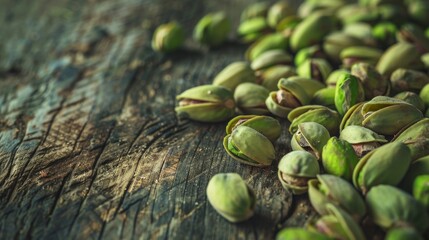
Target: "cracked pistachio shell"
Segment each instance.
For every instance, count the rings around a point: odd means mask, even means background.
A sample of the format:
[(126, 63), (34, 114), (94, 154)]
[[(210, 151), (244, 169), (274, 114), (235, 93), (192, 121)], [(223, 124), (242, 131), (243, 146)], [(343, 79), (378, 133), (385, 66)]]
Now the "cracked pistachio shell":
[(258, 78), (262, 80), (261, 85), (271, 91), (274, 91), (278, 89), (277, 84), (278, 86), (279, 79), (284, 78), (288, 78), (296, 75), (296, 72), (294, 67), (285, 65), (276, 65), (271, 67), (270, 67), (261, 71), (260, 72)]
[(247, 5), (247, 6), (242, 12), (240, 16), (240, 20), (243, 21), (254, 18), (263, 17), (265, 18), (269, 8), (269, 6), (268, 2), (258, 2)]
[(250, 127), (256, 130), (268, 138), (271, 142), (275, 142), (281, 134), (281, 127), (279, 121), (269, 116), (247, 115), (240, 115), (230, 120), (227, 125), (226, 130), (226, 134), (231, 134), (234, 129), (239, 126), (245, 126)]
[(383, 144), (388, 142), (383, 135), (380, 135), (369, 129), (361, 126), (351, 125), (344, 128), (341, 132), (339, 138), (346, 141), (351, 144), (357, 156), (360, 158), (367, 154), (369, 152), (377, 148)]
[(426, 210), (429, 210), (429, 174), (425, 175), (421, 175), (417, 177), (414, 181), (413, 186), (413, 195), (416, 200), (420, 202), (425, 206)]
[(365, 194), (373, 187), (380, 184), (397, 185), (405, 175), (411, 162), (411, 154), (409, 149), (405, 144), (398, 142), (391, 142), (377, 148), (365, 155), (358, 163), (353, 172), (353, 185)]
[(407, 145), (411, 152), (411, 157), (412, 161), (425, 156), (429, 154), (429, 118), (424, 118), (410, 126), (403, 129), (394, 137), (393, 142), (401, 142)]
[(155, 51), (162, 52), (170, 52), (175, 50), (179, 48), (183, 43), (185, 38), (184, 36), (184, 32), (182, 27), (179, 23), (175, 22), (171, 22), (159, 26), (155, 31), (152, 40), (152, 47)]
[(213, 81), (213, 85), (222, 86), (227, 88), (232, 91), (240, 84), (245, 82), (249, 82), (256, 83), (256, 77), (253, 71), (250, 67), (246, 62), (234, 62), (225, 67), (222, 71), (217, 74)]
[(425, 104), (418, 94), (414, 92), (407, 91), (403, 91), (395, 95), (394, 98), (396, 98), (404, 101), (414, 106), (418, 109), (423, 113), (425, 110), (426, 109)]
[(343, 74), (348, 73), (350, 74), (350, 71), (346, 69), (338, 69), (333, 71), (332, 71), (327, 78), (326, 77), (325, 84), (328, 86), (326, 87), (331, 87), (335, 89), (336, 85), (336, 84), (338, 80)]
[(291, 63), (292, 63), (292, 56), (288, 53), (283, 50), (279, 49), (275, 49), (273, 50), (267, 51), (263, 53), (255, 59), (253, 60), (251, 64), (251, 68), (255, 71), (256, 71), (280, 64), (281, 65), (287, 65)]
[(269, 27), (264, 17), (256, 17), (258, 18), (254, 18), (246, 20), (240, 23), (239, 27), (238, 28), (238, 34), (243, 42), (248, 43), (252, 42), (256, 40), (260, 37), (264, 35), (269, 29)]
[(340, 139), (336, 137), (331, 137), (328, 141), (323, 148), (322, 155), (322, 164), (324, 168), (325, 172), (336, 176), (341, 177), (347, 180), (352, 180), (353, 171), (357, 164), (359, 160), (351, 144), (344, 140)]
[(325, 56), (322, 49), (319, 45), (311, 45), (313, 46), (306, 47), (299, 50), (296, 54), (294, 60), (295, 65), (298, 66), (299, 66), (308, 59), (313, 58), (324, 58)]
[(250, 127), (246, 126), (238, 126), (229, 134), (224, 138), (223, 144), (226, 151), (232, 158), (242, 163), (254, 166), (260, 167), (269, 166), (275, 158), (275, 150), (273, 145), (271, 141), (261, 133), (254, 129)]
[(345, 68), (351, 68), (352, 65), (356, 63), (361, 62), (365, 62), (374, 65), (378, 62), (383, 53), (383, 51), (379, 49), (373, 47), (361, 46), (351, 46), (353, 47), (348, 47), (342, 50), (340, 54), (340, 57)]
[(314, 13), (309, 16), (303, 19), (295, 28), (290, 41), (291, 49), (295, 52), (303, 48), (308, 47), (317, 43), (321, 42), (326, 35), (330, 32), (336, 29), (336, 19), (332, 16), (321, 13)]
[(329, 131), (330, 135), (337, 135), (338, 133), (339, 126), (341, 119), (338, 113), (324, 106), (318, 105), (306, 105), (293, 109), (288, 115), (288, 119), (291, 123), (289, 129), (289, 133), (294, 134), (298, 129), (298, 124), (305, 122), (316, 122), (322, 125)]
[(366, 239), (364, 234), (358, 223), (356, 223), (354, 219), (347, 212), (336, 206), (328, 202), (326, 208), (328, 212), (328, 215), (322, 216), (316, 223), (316, 228), (322, 233), (326, 235), (335, 239), (347, 239), (364, 240)]
[(421, 90), (425, 85), (429, 83), (429, 76), (426, 74), (422, 72), (414, 70), (401, 68), (397, 68), (392, 74), (390, 78), (391, 85), (394, 92), (410, 91), (417, 92)]
[(317, 159), (321, 158), (323, 146), (329, 141), (330, 135), (327, 129), (322, 125), (318, 123), (314, 122), (304, 122), (299, 124), (298, 125), (298, 129), (293, 135), (291, 141), (291, 146), (292, 150), (304, 150), (309, 152), (314, 155)]
[(393, 98), (382, 96), (378, 96), (363, 105), (361, 112), (365, 119), (362, 122), (362, 126), (370, 129), (380, 134), (387, 135), (394, 135), (398, 133), (401, 129), (418, 121), (423, 118), (423, 114), (416, 107), (401, 100)]
[(341, 122), (340, 125), (340, 131), (344, 129), (345, 127), (355, 125), (361, 126), (363, 121), (364, 117), (361, 112), (362, 107), (365, 102), (361, 102), (352, 106), (346, 113), (343, 117)]
[(385, 229), (389, 229), (401, 226), (413, 226), (417, 231), (422, 232), (428, 228), (429, 218), (422, 204), (416, 200), (410, 195), (403, 191), (395, 187), (381, 184), (382, 185), (375, 186), (370, 190), (366, 196), (366, 201), (371, 218), (376, 224)]
[(332, 60), (336, 62), (341, 62), (340, 54), (342, 50), (348, 47), (355, 46), (359, 46), (364, 45), (362, 41), (359, 39), (355, 37), (351, 36), (346, 33), (337, 31), (338, 32), (333, 32), (328, 35), (324, 40), (323, 45), (323, 49), (329, 57)]
[(377, 71), (381, 74), (388, 77), (398, 68), (414, 68), (422, 65), (420, 58), (420, 55), (415, 46), (411, 44), (404, 42), (398, 42), (387, 49), (383, 54), (379, 60), (376, 66)]
[(350, 74), (346, 73), (339, 77), (336, 85), (335, 98), (335, 105), (337, 110), (342, 116), (354, 105), (360, 102), (364, 101), (364, 91), (360, 81), (354, 76)]
[(312, 231), (304, 229), (305, 228), (286, 228), (279, 231), (279, 232), (276, 236), (275, 240), (310, 240), (308, 239), (317, 240), (332, 240), (332, 239), (324, 235), (317, 232)]
[(427, 14), (429, 11), (429, 3), (425, 1), (410, 1), (410, 3), (408, 5), (408, 12), (410, 17), (414, 20), (421, 24), (423, 26), (428, 26), (429, 24), (429, 17), (428, 19)]
[(407, 42), (414, 45), (420, 53), (427, 53), (429, 50), (429, 39), (425, 36), (425, 32), (419, 27), (415, 25), (411, 24), (403, 24), (397, 33), (397, 38), (399, 42)]
[(299, 76), (310, 78), (317, 80), (321, 82), (324, 82), (332, 71), (332, 68), (328, 61), (324, 59), (318, 58), (313, 58), (305, 60), (301, 65), (300, 64), (297, 68), (297, 72)]
[(246, 59), (252, 61), (254, 60), (263, 53), (270, 50), (279, 49), (287, 49), (287, 48), (289, 44), (289, 37), (287, 34), (281, 33), (272, 33), (267, 35), (266, 35), (251, 45), (247, 50), (245, 54)]
[(256, 203), (256, 198), (253, 191), (237, 173), (219, 173), (211, 178), (208, 184), (206, 192), (208, 200), (215, 210), (222, 216), (231, 222), (239, 222), (244, 221), (253, 216)]
[(231, 118), (235, 115), (235, 104), (232, 92), (225, 88), (220, 86), (210, 85), (202, 85), (187, 90), (177, 96), (178, 105), (175, 109), (176, 113), (179, 118), (187, 118), (198, 121), (205, 122), (219, 122), (227, 120)]
[(254, 83), (243, 83), (238, 85), (234, 92), (234, 97), (237, 107), (242, 113), (247, 114), (259, 114), (261, 115), (266, 114), (270, 114), (265, 104), (265, 101), (269, 94), (269, 90), (264, 87)]
[(421, 90), (420, 89), (419, 95), (421, 99), (422, 99), (425, 104), (426, 108), (427, 107), (429, 106), (429, 84), (425, 84)]
[(394, 228), (390, 229), (386, 234), (385, 240), (402, 240), (406, 239), (419, 240), (423, 240), (423, 238), (420, 234), (420, 233), (416, 231), (413, 227), (403, 226), (405, 227)]
[(195, 40), (203, 44), (210, 46), (217, 46), (221, 44), (226, 40), (231, 29), (231, 23), (224, 12), (217, 12), (208, 14), (200, 19), (196, 26), (195, 25), (193, 36)]
[(421, 175), (425, 175), (429, 174), (429, 155), (428, 155), (418, 159), (411, 163), (411, 164), (405, 176), (399, 185), (401, 189), (411, 193), (412, 191), (413, 184), (416, 178)]
[(314, 94), (310, 102), (311, 104), (318, 105), (326, 106), (327, 107), (334, 110), (335, 109), (335, 88), (327, 87), (325, 88), (323, 88), (314, 93)]
[(351, 184), (347, 181), (339, 177), (333, 175), (325, 174), (320, 174), (322, 175), (317, 175), (317, 179), (310, 180), (308, 183), (309, 187), (308, 191), (311, 204), (320, 215), (327, 215), (329, 212), (327, 208), (329, 202), (330, 203), (337, 206), (341, 208), (347, 212), (352, 216), (355, 221), (360, 221), (366, 213), (366, 208), (365, 203), (361, 196)]
[(364, 91), (366, 99), (371, 99), (374, 97), (382, 95), (388, 95), (390, 90), (390, 85), (388, 80), (379, 73), (377, 71), (374, 66), (368, 63), (361, 62), (353, 65), (351, 69), (351, 74), (355, 76), (359, 79), (362, 84)]
[(308, 181), (315, 178), (320, 171), (318, 162), (316, 158), (311, 154), (305, 151), (292, 151), (282, 157), (279, 163), (278, 168), (278, 176), (280, 181), (284, 188), (291, 191), (295, 194), (302, 194), (307, 192), (308, 186)]
[(267, 16), (267, 20), (269, 24), (272, 28), (275, 28), (280, 21), (284, 18), (288, 16), (296, 14), (295, 13), (294, 9), (292, 6), (291, 7), (287, 1), (278, 1), (278, 2), (274, 4), (269, 8)]

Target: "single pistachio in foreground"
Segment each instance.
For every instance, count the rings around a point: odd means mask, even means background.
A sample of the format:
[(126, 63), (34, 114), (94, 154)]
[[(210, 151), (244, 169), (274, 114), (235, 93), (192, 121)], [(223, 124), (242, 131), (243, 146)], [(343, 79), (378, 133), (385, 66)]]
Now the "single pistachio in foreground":
[(206, 192), (208, 200), (216, 211), (230, 222), (239, 222), (244, 221), (253, 216), (256, 203), (256, 198), (253, 191), (237, 173), (219, 173), (212, 177), (208, 184)]

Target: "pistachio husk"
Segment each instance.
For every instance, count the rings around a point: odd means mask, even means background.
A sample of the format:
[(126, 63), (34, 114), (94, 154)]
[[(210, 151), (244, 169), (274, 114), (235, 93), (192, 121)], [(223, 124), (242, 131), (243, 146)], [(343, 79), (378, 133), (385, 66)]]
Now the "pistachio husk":
[(222, 86), (227, 88), (233, 91), (239, 84), (247, 82), (256, 83), (256, 77), (253, 71), (250, 67), (246, 62), (233, 62), (227, 66), (220, 72), (216, 75), (213, 81), (213, 85)]
[(154, 50), (160, 52), (170, 52), (180, 48), (183, 43), (185, 38), (183, 29), (181, 25), (177, 22), (170, 22), (165, 24), (160, 25), (154, 32), (151, 44)]
[(226, 133), (231, 134), (234, 129), (241, 125), (244, 126), (250, 127), (254, 129), (262, 134), (266, 137), (272, 142), (275, 142), (281, 134), (281, 126), (278, 120), (269, 116), (253, 115), (239, 115), (229, 121), (226, 127)]
[(265, 101), (269, 94), (269, 90), (264, 87), (254, 83), (243, 83), (238, 85), (234, 92), (234, 98), (238, 109), (240, 113), (247, 114), (258, 114), (256, 115), (270, 114), (265, 104)]
[(322, 125), (318, 123), (314, 122), (305, 122), (298, 124), (298, 129), (293, 135), (291, 140), (291, 144), (292, 150), (304, 150), (309, 152), (314, 155), (318, 159), (320, 159), (322, 155), (323, 146), (326, 144), (330, 137), (328, 130)]
[(352, 180), (353, 171), (356, 166), (358, 162), (358, 157), (356, 154), (354, 149), (351, 144), (344, 140), (340, 139), (336, 137), (331, 137), (328, 141), (323, 148), (322, 155), (322, 162), (325, 172), (336, 176), (341, 177), (347, 180)]
[(206, 191), (208, 200), (215, 210), (222, 216), (231, 222), (239, 222), (244, 221), (253, 216), (256, 203), (256, 198), (253, 191), (237, 173), (219, 173), (212, 177), (209, 182)]
[(202, 85), (187, 90), (177, 96), (178, 105), (175, 109), (176, 113), (179, 118), (190, 118), (188, 119), (204, 122), (219, 122), (227, 120), (231, 118), (235, 115), (235, 104), (232, 92), (225, 88), (220, 86), (210, 85)]

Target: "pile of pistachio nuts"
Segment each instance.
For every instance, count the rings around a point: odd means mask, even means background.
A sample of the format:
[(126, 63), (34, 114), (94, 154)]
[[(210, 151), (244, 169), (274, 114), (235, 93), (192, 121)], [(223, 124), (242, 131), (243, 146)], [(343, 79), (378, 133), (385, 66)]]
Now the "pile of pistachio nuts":
[[(276, 239), (373, 239), (362, 224), (372, 224), (383, 231), (385, 239), (421, 239), (428, 236), (429, 220), (429, 0), (360, 0), (354, 3), (341, 0), (306, 0), (296, 10), (285, 0), (271, 5), (265, 2), (252, 3), (243, 10), (237, 32), (238, 40), (249, 45), (242, 61), (232, 63), (219, 72), (211, 84), (193, 87), (178, 95), (176, 111), (178, 117), (204, 122), (228, 122), (223, 145), (228, 155), (236, 161), (255, 167), (269, 167), (276, 158), (275, 144), (283, 129), (289, 127), (291, 151), (278, 161), (278, 178), (284, 188), (294, 194), (307, 194), (312, 205), (320, 216), (311, 220), (302, 228), (286, 228), (277, 233)], [(231, 222), (244, 221), (252, 217), (257, 204), (254, 192), (237, 173), (219, 173), (210, 180), (207, 189), (208, 200), (216, 211)], [(206, 14), (195, 26), (193, 38), (198, 42), (209, 47), (219, 46), (226, 41), (232, 28), (231, 23), (224, 12)], [(160, 52), (171, 52), (181, 47), (185, 38), (183, 29), (178, 22), (171, 22), (157, 27), (152, 40), (153, 49)], [(290, 124), (281, 125), (279, 118), (287, 119)]]

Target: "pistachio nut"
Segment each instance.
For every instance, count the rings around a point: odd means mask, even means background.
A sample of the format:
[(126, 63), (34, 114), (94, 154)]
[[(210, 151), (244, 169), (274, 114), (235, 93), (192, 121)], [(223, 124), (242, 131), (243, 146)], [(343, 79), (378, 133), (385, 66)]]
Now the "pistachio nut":
[(401, 240), (408, 239), (419, 240), (423, 240), (423, 237), (412, 227), (404, 226), (406, 227), (403, 227), (393, 228), (387, 231), (386, 235), (385, 240)]
[(305, 151), (292, 151), (282, 157), (279, 163), (278, 168), (278, 176), (280, 181), (285, 189), (292, 191), (293, 194), (302, 194), (306, 192), (308, 188), (308, 181), (315, 178), (317, 174), (319, 174), (320, 169), (316, 158), (311, 154)]
[(425, 175), (421, 175), (416, 177), (413, 184), (413, 195), (416, 200), (420, 202), (425, 206), (426, 210), (429, 210), (429, 174)]
[(429, 76), (426, 74), (422, 72), (414, 70), (401, 68), (397, 68), (392, 74), (390, 78), (391, 85), (394, 92), (411, 91), (417, 92), (421, 89), (427, 84), (429, 83)]
[(334, 101), (335, 95), (335, 88), (327, 87), (325, 88), (323, 88), (314, 93), (314, 94), (310, 102), (312, 104), (316, 105), (320, 105), (325, 106), (331, 109), (335, 110), (335, 99)]
[(327, 87), (331, 87), (335, 89), (336, 85), (337, 82), (340, 77), (345, 73), (350, 73), (350, 71), (346, 69), (337, 69), (333, 71), (332, 71), (327, 78), (325, 82), (325, 85), (326, 83)]
[(273, 5), (269, 8), (267, 16), (267, 20), (269, 24), (272, 28), (275, 28), (280, 21), (281, 20), (286, 17), (295, 14), (294, 8), (293, 7), (289, 5), (287, 1), (279, 1)]
[(352, 65), (359, 62), (365, 62), (374, 65), (378, 62), (381, 57), (383, 53), (380, 49), (372, 47), (362, 46), (353, 46), (345, 48), (341, 51), (340, 55), (343, 65), (344, 68), (351, 68)]
[(322, 162), (325, 172), (336, 176), (341, 177), (347, 180), (352, 180), (353, 171), (356, 166), (358, 162), (358, 157), (355, 152), (351, 144), (344, 140), (340, 139), (336, 137), (331, 137), (323, 148), (322, 155)]
[(429, 106), (429, 84), (425, 84), (421, 89), (419, 93), (420, 98), (422, 99), (425, 104), (426, 108), (428, 108)]
[(373, 187), (380, 184), (397, 185), (405, 175), (411, 162), (411, 154), (409, 148), (404, 144), (400, 142), (391, 142), (377, 148), (366, 154), (358, 163), (353, 172), (353, 185), (365, 194)]
[(286, 118), (290, 111), (294, 108), (307, 104), (310, 100), (310, 98), (304, 89), (297, 83), (283, 78), (278, 82), (278, 86), (279, 90), (271, 92), (265, 102), (267, 107), (271, 113), (279, 117)]
[(349, 214), (341, 208), (334, 205), (328, 202), (326, 207), (328, 214), (321, 217), (315, 224), (318, 231), (332, 238), (337, 239), (345, 239), (366, 240), (365, 236), (361, 228)]
[(329, 141), (330, 135), (327, 129), (322, 125), (318, 123), (314, 122), (304, 122), (299, 124), (298, 125), (298, 129), (293, 135), (291, 139), (291, 144), (292, 150), (304, 150), (309, 152), (314, 155), (318, 159), (320, 159), (322, 155), (322, 150), (324, 145)]
[(332, 60), (338, 63), (342, 62), (341, 61), (340, 54), (342, 50), (348, 47), (355, 46), (359, 46), (364, 45), (362, 41), (359, 39), (355, 37), (349, 35), (343, 32), (337, 31), (338, 32), (333, 32), (326, 36), (323, 43), (323, 49), (329, 57)]
[(265, 101), (269, 94), (269, 90), (264, 87), (254, 83), (243, 83), (238, 85), (234, 92), (234, 98), (238, 109), (240, 113), (247, 114), (261, 114), (261, 115), (270, 113), (265, 105)]
[(259, 73), (258, 77), (261, 81), (261, 85), (271, 91), (274, 91), (278, 89), (278, 83), (280, 79), (284, 78), (288, 78), (296, 75), (296, 72), (294, 67), (285, 65), (277, 65), (273, 66), (258, 72)]
[(255, 17), (257, 18), (252, 18), (241, 22), (239, 26), (237, 31), (240, 38), (243, 42), (248, 43), (255, 41), (266, 33), (269, 32), (269, 27), (264, 17)]
[(392, 141), (397, 142), (401, 142), (407, 145), (411, 152), (411, 157), (413, 161), (419, 158), (424, 156), (429, 155), (429, 118), (424, 118), (410, 126), (408, 126), (400, 131), (394, 138)]
[(340, 131), (344, 129), (345, 127), (354, 125), (361, 126), (363, 121), (364, 117), (361, 112), (362, 107), (365, 102), (361, 102), (352, 106), (346, 113), (343, 117), (341, 122), (340, 125)]
[(226, 129), (226, 134), (231, 134), (235, 128), (242, 125), (243, 126), (251, 127), (259, 132), (269, 139), (271, 142), (275, 142), (281, 134), (281, 127), (279, 121), (269, 116), (247, 115), (239, 115), (228, 122)]
[(419, 23), (424, 26), (428, 26), (429, 24), (429, 20), (427, 17), (427, 12), (429, 12), (429, 3), (425, 1), (410, 1), (410, 2), (408, 5), (408, 11), (409, 15), (411, 18)]
[(332, 240), (332, 239), (324, 235), (317, 232), (312, 231), (301, 228), (285, 228), (278, 232), (275, 239), (278, 240), (289, 240), (293, 239), (294, 240), (306, 240), (310, 239), (315, 240)]
[(267, 14), (269, 8), (269, 4), (266, 2), (254, 2), (256, 3), (249, 4), (242, 12), (240, 16), (240, 20), (241, 22), (254, 18), (263, 17), (265, 18)]
[(321, 82), (325, 82), (325, 80), (329, 75), (332, 71), (332, 68), (328, 61), (324, 59), (318, 58), (311, 58), (313, 59), (308, 59), (304, 61), (301, 65), (298, 66), (297, 71), (298, 75), (304, 77), (311, 78), (317, 80)]
[(323, 58), (326, 56), (325, 55), (322, 49), (319, 45), (311, 45), (313, 46), (306, 47), (299, 50), (296, 54), (294, 60), (295, 65), (298, 66), (299, 66), (308, 59), (313, 58)]
[(246, 62), (233, 62), (227, 66), (220, 72), (216, 75), (213, 81), (213, 85), (222, 86), (227, 88), (233, 91), (238, 85), (242, 83), (247, 82), (256, 83), (256, 77), (253, 71), (250, 67)]
[(341, 132), (339, 138), (346, 141), (351, 144), (357, 156), (360, 158), (364, 156), (368, 153), (384, 144), (388, 142), (384, 136), (380, 135), (369, 129), (361, 126), (354, 125), (350, 125), (345, 127)]
[(364, 97), (365, 97), (363, 88), (361, 82), (354, 76), (348, 73), (344, 73), (338, 78), (336, 86), (335, 97), (335, 105), (338, 112), (343, 116), (351, 107), (357, 103), (364, 101)]
[[(403, 128), (416, 122), (423, 118), (423, 113), (414, 106), (403, 101), (398, 99), (382, 96), (377, 96), (370, 101), (364, 104), (362, 108), (361, 112), (364, 117), (362, 122), (362, 126), (366, 127), (380, 134), (387, 135), (394, 135), (400, 131)], [(396, 121), (392, 121), (393, 118)]]
[(232, 132), (225, 137), (223, 141), (223, 145), (226, 151), (231, 157), (239, 162), (250, 165), (260, 167), (269, 166), (275, 158), (275, 150), (273, 145), (271, 141), (261, 133), (254, 129), (250, 127), (246, 126), (237, 126)]
[(417, 177), (421, 175), (425, 175), (429, 174), (429, 155), (420, 158), (412, 162), (405, 176), (399, 185), (401, 189), (402, 189), (408, 192), (412, 193), (412, 190), (414, 182)]
[(217, 46), (221, 44), (226, 40), (231, 29), (231, 23), (224, 12), (217, 12), (208, 14), (200, 19), (196, 26), (195, 25), (193, 36), (195, 40), (203, 44), (210, 46)]
[(155, 51), (162, 52), (170, 52), (175, 50), (182, 46), (185, 38), (183, 29), (181, 25), (177, 22), (171, 22), (164, 24), (160, 25), (155, 31), (152, 40), (152, 47)]
[(198, 121), (205, 122), (219, 122), (227, 120), (231, 118), (235, 115), (234, 108), (235, 110), (235, 104), (232, 92), (231, 92), (226, 88), (220, 86), (210, 85), (201, 85), (187, 90), (177, 96), (178, 105), (175, 109), (176, 113), (179, 118), (187, 118)]
[(213, 176), (209, 181), (206, 192), (208, 201), (219, 214), (231, 222), (239, 222), (244, 221), (253, 216), (256, 203), (256, 198), (253, 191), (237, 173), (220, 173)]
[(413, 44), (421, 54), (426, 53), (429, 51), (429, 39), (427, 38), (426, 38), (424, 30), (417, 26), (412, 24), (403, 24), (397, 33), (397, 37), (398, 41), (407, 42)]
[(372, 29), (372, 34), (374, 37), (382, 47), (387, 47), (394, 44), (396, 41), (396, 33), (398, 30), (395, 24), (390, 22), (382, 22), (375, 24), (373, 28)]
[(267, 51), (263, 53), (255, 59), (253, 60), (251, 64), (251, 68), (255, 71), (261, 70), (276, 65), (288, 65), (292, 63), (292, 56), (288, 53), (283, 50), (279, 49), (275, 49), (273, 50)]
[(379, 60), (376, 66), (377, 71), (384, 76), (389, 77), (393, 71), (399, 68), (410, 68), (414, 69), (423, 65), (420, 59), (420, 55), (415, 46), (409, 43), (403, 42), (398, 42), (387, 49), (383, 54)]
[(355, 76), (359, 79), (363, 86), (366, 99), (371, 99), (377, 96), (384, 95), (388, 95), (390, 91), (390, 86), (389, 81), (385, 78), (379, 73), (377, 71), (373, 65), (367, 63), (361, 62), (362, 63), (357, 63), (352, 66), (351, 70), (351, 74)]
[(336, 23), (335, 19), (331, 16), (325, 14), (319, 13), (314, 13), (307, 17), (301, 22), (295, 28), (290, 40), (291, 49), (295, 52), (303, 48), (308, 47), (314, 44), (321, 42), (326, 35), (330, 32), (336, 28)]
[(245, 54), (246, 59), (252, 61), (258, 57), (258, 56), (267, 51), (277, 49), (287, 49), (287, 48), (289, 44), (289, 37), (287, 34), (279, 33), (272, 33), (264, 36), (250, 46), (247, 50)]
[(418, 94), (414, 92), (407, 91), (403, 91), (395, 95), (394, 98), (396, 98), (404, 101), (414, 106), (418, 109), (423, 113), (425, 110), (426, 109), (425, 104)]
[(428, 228), (429, 218), (422, 204), (416, 200), (410, 195), (403, 191), (395, 187), (381, 184), (373, 187), (366, 196), (366, 200), (369, 212), (372, 219), (376, 224), (385, 229), (392, 229), (397, 227), (406, 226), (414, 227), (417, 231), (422, 232)]
[(325, 174), (317, 175), (317, 179), (310, 180), (308, 183), (309, 187), (308, 192), (310, 201), (312, 205), (319, 214), (323, 216), (329, 214), (329, 210), (327, 209), (328, 203), (335, 205), (341, 208), (350, 214), (354, 220), (358, 222), (362, 219), (366, 212), (366, 207), (364, 201), (360, 195), (353, 186), (347, 181), (339, 177), (331, 175)]
[(316, 122), (322, 125), (329, 131), (330, 135), (337, 135), (339, 127), (341, 120), (340, 116), (337, 112), (332, 110), (327, 107), (319, 105), (304, 105), (306, 106), (301, 106), (294, 109), (288, 114), (288, 119), (291, 123), (289, 127), (289, 133), (294, 134), (298, 129), (298, 124), (305, 122)]

